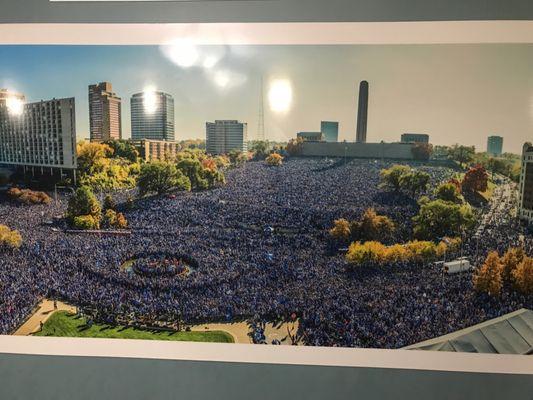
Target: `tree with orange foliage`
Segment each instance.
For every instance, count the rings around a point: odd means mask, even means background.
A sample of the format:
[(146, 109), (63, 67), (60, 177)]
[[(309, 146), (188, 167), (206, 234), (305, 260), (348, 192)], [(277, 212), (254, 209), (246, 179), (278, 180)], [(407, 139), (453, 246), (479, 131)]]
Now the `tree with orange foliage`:
[(524, 257), (523, 259), (516, 267), (512, 272), (512, 277), (515, 285), (518, 290), (523, 293), (527, 295), (533, 294), (533, 258), (528, 257)]
[(282, 164), (283, 158), (280, 154), (276, 153), (272, 153), (267, 157), (265, 161), (268, 165), (273, 166), (279, 166)]
[(525, 257), (525, 253), (523, 248), (509, 248), (501, 259), (502, 267), (502, 277), (505, 282), (510, 282), (512, 278), (512, 274), (513, 272), (523, 260)]
[(391, 237), (395, 229), (395, 226), (392, 220), (386, 216), (378, 215), (374, 208), (368, 208), (364, 213), (358, 225), (358, 232), (352, 232), (355, 234), (359, 234), (360, 238), (364, 240), (383, 240)]
[(334, 226), (329, 231), (330, 234), (334, 239), (341, 240), (345, 241), (350, 239), (351, 235), (350, 222), (345, 219), (341, 218), (334, 221)]
[(500, 295), (502, 287), (502, 278), (501, 274), (502, 268), (502, 264), (497, 251), (491, 251), (488, 255), (483, 265), (478, 269), (474, 275), (473, 280), (474, 287), (477, 292), (486, 293), (492, 296), (498, 297)]

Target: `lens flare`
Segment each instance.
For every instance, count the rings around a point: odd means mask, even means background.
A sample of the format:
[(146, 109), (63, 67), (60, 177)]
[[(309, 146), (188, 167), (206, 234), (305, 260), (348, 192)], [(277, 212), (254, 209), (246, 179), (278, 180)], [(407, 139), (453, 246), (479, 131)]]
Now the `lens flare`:
[(268, 92), (268, 98), (271, 111), (282, 113), (287, 112), (291, 108), (293, 97), (293, 93), (292, 86), (290, 81), (286, 79), (277, 79), (272, 81)]
[(230, 78), (229, 74), (223, 71), (220, 71), (214, 74), (214, 81), (217, 86), (221, 88), (227, 88), (230, 83)]
[(213, 55), (209, 55), (205, 57), (202, 64), (205, 69), (210, 69), (214, 67), (218, 62), (219, 61), (218, 57), (217, 57)]
[(188, 68), (193, 66), (197, 64), (200, 58), (200, 53), (197, 46), (189, 41), (182, 40), (184, 41), (177, 41), (168, 45), (163, 46), (163, 52), (172, 62), (180, 67), (184, 68)]

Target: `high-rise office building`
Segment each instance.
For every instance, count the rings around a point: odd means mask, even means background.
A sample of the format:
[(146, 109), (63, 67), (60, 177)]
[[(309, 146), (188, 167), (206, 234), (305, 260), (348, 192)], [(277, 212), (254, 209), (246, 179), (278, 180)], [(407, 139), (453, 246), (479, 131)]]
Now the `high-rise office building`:
[(487, 152), (489, 155), (496, 156), (501, 156), (501, 155), (503, 151), (503, 137), (499, 136), (489, 136), (487, 140)]
[(429, 135), (427, 134), (407, 133), (405, 133), (401, 135), (401, 142), (404, 143), (429, 143)]
[(528, 142), (523, 145), (521, 165), (521, 169), (519, 187), (519, 218), (526, 221), (529, 223), (533, 223), (533, 145)]
[(77, 165), (76, 150), (75, 98), (68, 98), (36, 102), (22, 105), (20, 112), (9, 107), (8, 102), (4, 100), (0, 101), (0, 164), (71, 169), (75, 169)]
[(326, 142), (338, 142), (338, 137), (339, 123), (335, 121), (321, 121), (321, 131), (323, 138)]
[(174, 141), (174, 101), (171, 95), (161, 92), (152, 92), (148, 91), (142, 93), (134, 94), (131, 99), (131, 130), (132, 140), (139, 140), (144, 139)]
[(367, 139), (367, 130), (368, 108), (369, 86), (368, 81), (362, 81), (359, 88), (358, 111), (357, 121), (356, 142), (365, 143)]
[(112, 140), (118, 140), (122, 138), (121, 109), (121, 98), (117, 96), (113, 93), (111, 83), (107, 82), (103, 82), (98, 84), (89, 85), (89, 111), (90, 133), (90, 140), (98, 142)]
[(243, 151), (247, 151), (247, 124), (234, 120), (216, 120), (214, 123), (210, 122), (206, 122), (206, 151), (210, 154), (226, 154), (233, 150)]

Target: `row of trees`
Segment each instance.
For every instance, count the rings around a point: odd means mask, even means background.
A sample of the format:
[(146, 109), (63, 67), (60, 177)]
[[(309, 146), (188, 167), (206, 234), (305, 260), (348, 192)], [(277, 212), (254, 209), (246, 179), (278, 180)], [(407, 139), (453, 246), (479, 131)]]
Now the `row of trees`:
[[(462, 193), (469, 194), (480, 191), (487, 191), (488, 176), (483, 166), (473, 166), (465, 174), (461, 182), (454, 178), (440, 184), (433, 192), (432, 198), (424, 196), (418, 200), (419, 208), (418, 214), (413, 218), (413, 234), (416, 239), (434, 241), (445, 236), (458, 236), (472, 228), (475, 224), (475, 216), (472, 207), (464, 201)], [(381, 182), (380, 186), (394, 191), (407, 193), (414, 197), (421, 192), (427, 192), (430, 178), (427, 173), (413, 169), (404, 165), (394, 165), (390, 168), (381, 170)]]
[(381, 265), (394, 262), (413, 262), (419, 264), (431, 262), (443, 256), (447, 253), (457, 252), (460, 246), (461, 240), (458, 238), (446, 238), (437, 244), (431, 241), (410, 241), (404, 244), (396, 244), (387, 246), (378, 241), (368, 241), (363, 243), (358, 241), (351, 244), (346, 255), (346, 260), (354, 266), (369, 265)]
[(349, 221), (343, 218), (335, 220), (333, 228), (331, 228), (329, 232), (333, 239), (343, 242), (350, 242), (358, 240), (364, 241), (385, 240), (390, 239), (395, 230), (395, 225), (389, 217), (377, 214), (373, 208), (368, 208), (363, 214), (359, 221)]
[[(409, 194), (414, 197), (418, 193), (426, 191), (430, 181), (430, 176), (425, 172), (415, 169), (413, 169), (406, 165), (394, 165), (387, 169), (382, 169), (380, 173), (381, 179), (380, 187), (398, 192), (404, 192)], [(448, 194), (448, 198), (452, 201), (457, 202), (461, 193), (485, 192), (488, 187), (488, 181), (489, 177), (485, 168), (481, 165), (474, 165), (467, 170), (461, 182), (455, 178), (445, 183), (449, 186), (437, 188), (437, 195), (444, 195)], [(452, 184), (456, 188), (451, 188)]]
[(88, 186), (80, 186), (69, 200), (67, 211), (67, 219), (72, 226), (78, 229), (99, 229), (102, 227), (116, 229), (127, 229), (128, 223), (125, 217), (122, 213), (116, 211), (116, 206), (112, 198), (108, 195), (104, 200), (104, 206), (102, 206), (93, 192)]
[(27, 189), (12, 188), (7, 191), (7, 194), (11, 199), (24, 204), (50, 204), (52, 200), (46, 193), (39, 191), (34, 191)]
[[(248, 159), (247, 153), (237, 152), (232, 152), (227, 156), (208, 156), (203, 149), (196, 147), (190, 147), (165, 160), (151, 163), (141, 163), (136, 149), (129, 141), (115, 141), (99, 143), (81, 141), (78, 145), (78, 169), (80, 186), (87, 186), (96, 191), (106, 192), (119, 189), (132, 188), (138, 185), (142, 188), (146, 188), (145, 193), (152, 192), (158, 193), (167, 191), (169, 181), (171, 188), (176, 187), (186, 190), (202, 190), (210, 188), (216, 184), (224, 182), (224, 175), (222, 171), (230, 165), (239, 165)], [(153, 187), (145, 185), (146, 178), (155, 175), (161, 177), (164, 184)], [(187, 178), (190, 182), (190, 186), (186, 183)], [(176, 174), (175, 168), (181, 172)]]
[(4, 225), (0, 225), (0, 248), (17, 249), (22, 245), (22, 237), (19, 231), (10, 229), (10, 228)]
[(185, 152), (180, 154), (176, 163), (161, 161), (143, 164), (137, 181), (141, 197), (150, 193), (162, 194), (171, 191), (180, 191), (203, 190), (209, 189), (219, 184), (225, 183), (225, 177), (222, 170), (231, 164), (229, 157), (221, 156), (214, 158), (199, 152)]
[(506, 176), (515, 181), (519, 181), (520, 169), (520, 156), (512, 153), (504, 153), (499, 157), (495, 157), (485, 152), (476, 153), (474, 146), (466, 146), (456, 144), (452, 146), (436, 146), (433, 153), (442, 158), (447, 158), (455, 161), (464, 167), (471, 165), (480, 165), (493, 174), (499, 174)]
[(493, 251), (488, 254), (483, 265), (476, 271), (473, 278), (473, 282), (475, 290), (481, 293), (486, 293), (492, 296), (496, 297), (500, 295), (505, 284), (527, 295), (533, 294), (533, 258), (527, 256), (522, 248), (509, 248), (501, 258), (497, 251)]

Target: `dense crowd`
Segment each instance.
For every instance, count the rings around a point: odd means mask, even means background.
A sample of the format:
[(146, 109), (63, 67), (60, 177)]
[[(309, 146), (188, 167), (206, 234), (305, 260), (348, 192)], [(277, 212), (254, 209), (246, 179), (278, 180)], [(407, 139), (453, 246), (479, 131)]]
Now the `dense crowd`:
[[(20, 250), (4, 251), (0, 258), (0, 333), (9, 333), (21, 324), (41, 297), (60, 298), (83, 309), (93, 310), (99, 318), (111, 322), (124, 319), (154, 323), (182, 321), (186, 323), (248, 320), (259, 326), (265, 321), (299, 318), (300, 335), (307, 345), (397, 348), (466, 327), (520, 308), (533, 306), (533, 300), (508, 291), (496, 300), (473, 293), (470, 273), (443, 277), (436, 266), (394, 265), (348, 273), (343, 253), (332, 249), (326, 232), (336, 218), (358, 219), (368, 206), (393, 219), (399, 227), (395, 239), (400, 242), (410, 239), (411, 219), (418, 210), (416, 201), (404, 195), (379, 190), (379, 171), (392, 164), (379, 161), (353, 161), (318, 159), (288, 160), (278, 167), (271, 167), (259, 162), (251, 162), (227, 173), (227, 185), (209, 191), (148, 198), (135, 201), (133, 208), (124, 210), (132, 231), (130, 236), (111, 235), (71, 234), (52, 229), (47, 223), (65, 212), (66, 198), (48, 205), (20, 206), (0, 197), (0, 221), (20, 231), (25, 242)], [(142, 274), (127, 272), (120, 266), (141, 254), (159, 254), (163, 253), (187, 255), (196, 265), (186, 277), (163, 274)], [(483, 255), (493, 248), (506, 245), (514, 238), (531, 244), (530, 237), (521, 238), (516, 225), (502, 220), (500, 234), (500, 215), (495, 215), (480, 232), (483, 236), (491, 229), (490, 240), (467, 240), (464, 251), (466, 256)], [(432, 187), (451, 176), (447, 167), (421, 167), (430, 174)], [(496, 213), (489, 206), (485, 212)]]

